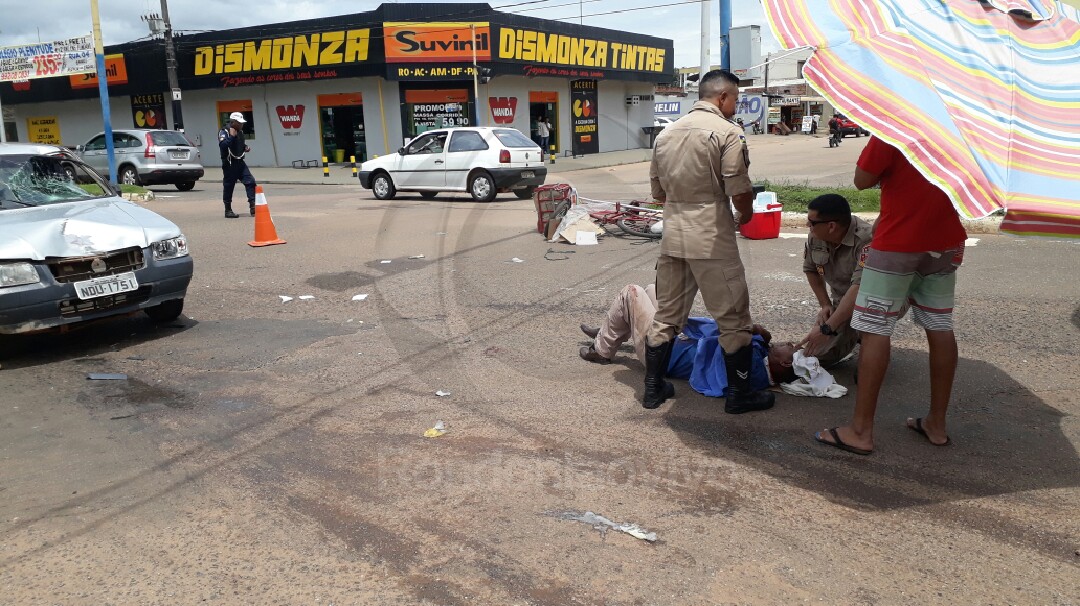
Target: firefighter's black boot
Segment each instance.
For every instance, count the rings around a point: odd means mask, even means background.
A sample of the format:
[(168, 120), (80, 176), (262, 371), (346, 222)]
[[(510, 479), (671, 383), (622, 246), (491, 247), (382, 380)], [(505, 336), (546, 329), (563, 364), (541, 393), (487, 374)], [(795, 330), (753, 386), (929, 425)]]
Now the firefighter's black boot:
[(774, 405), (775, 395), (767, 391), (754, 391), (751, 385), (750, 376), (752, 360), (752, 345), (748, 344), (735, 352), (724, 354), (728, 384), (725, 406), (725, 412), (731, 414), (738, 414), (769, 409)]
[(238, 215), (234, 212), (233, 212), (231, 203), (225, 203), (225, 212), (224, 214), (225, 218), (238, 218)]
[(674, 386), (664, 379), (674, 343), (673, 339), (657, 347), (649, 346), (646, 341), (645, 362), (646, 367), (645, 388), (642, 404), (645, 409), (654, 409), (658, 407), (667, 399), (674, 396)]

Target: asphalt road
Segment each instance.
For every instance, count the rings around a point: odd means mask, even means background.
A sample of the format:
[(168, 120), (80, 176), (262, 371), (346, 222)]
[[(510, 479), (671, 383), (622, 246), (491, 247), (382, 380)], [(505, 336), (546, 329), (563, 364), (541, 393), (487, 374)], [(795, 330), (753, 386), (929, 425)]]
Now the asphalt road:
[[(875, 455), (859, 458), (814, 444), (811, 432), (846, 420), (854, 394), (833, 401), (779, 395), (774, 410), (735, 417), (678, 381), (676, 399), (653, 412), (638, 405), (643, 371), (628, 348), (608, 367), (580, 361), (578, 322), (597, 322), (623, 284), (651, 282), (658, 246), (611, 236), (592, 248), (546, 243), (536, 233), (532, 203), (505, 196), (486, 206), (460, 198), (377, 200), (357, 187), (276, 186), (266, 192), (283, 246), (250, 249), (251, 219), (223, 220), (215, 184), (207, 182), (146, 204), (184, 227), (197, 263), (183, 318), (160, 327), (137, 315), (62, 335), (32, 335), (7, 341), (0, 358), (0, 604), (693, 604), (1076, 604), (1080, 595), (1080, 437), (1077, 360), (1080, 331), (1080, 250), (1076, 243), (980, 235), (959, 274), (957, 322), (961, 359), (950, 420), (953, 445), (937, 449), (903, 426), (904, 417), (923, 414), (929, 394), (924, 338), (907, 319), (899, 330), (881, 403)], [(798, 340), (810, 327), (813, 299), (801, 276), (801, 239), (739, 242), (749, 275), (754, 317), (781, 339)], [(644, 164), (564, 174), (588, 197), (610, 199), (644, 194)], [(653, 543), (570, 519), (586, 511), (657, 534)], [(96, 371), (127, 373), (127, 381), (89, 381)], [(449, 432), (434, 439), (423, 435), (441, 419)], [(852, 365), (836, 371), (838, 382), (852, 387)]]

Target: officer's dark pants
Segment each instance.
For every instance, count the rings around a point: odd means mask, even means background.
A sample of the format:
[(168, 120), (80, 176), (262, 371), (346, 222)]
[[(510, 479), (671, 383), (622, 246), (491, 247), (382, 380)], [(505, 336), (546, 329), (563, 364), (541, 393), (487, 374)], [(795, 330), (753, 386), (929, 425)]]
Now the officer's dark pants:
[(249, 206), (254, 204), (255, 200), (255, 192), (256, 182), (246, 165), (246, 161), (233, 159), (230, 163), (228, 160), (223, 160), (223, 201), (227, 209), (231, 207), (232, 198), (235, 185), (237, 181), (243, 182), (246, 192)]

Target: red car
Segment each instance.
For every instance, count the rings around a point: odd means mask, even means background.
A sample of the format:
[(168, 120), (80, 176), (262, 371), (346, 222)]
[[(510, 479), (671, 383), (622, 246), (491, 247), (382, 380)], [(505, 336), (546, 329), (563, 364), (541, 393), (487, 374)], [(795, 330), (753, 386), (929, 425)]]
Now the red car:
[(856, 137), (863, 135), (870, 136), (869, 132), (845, 116), (836, 113), (835, 117), (838, 121), (838, 126), (841, 138), (848, 135), (853, 135)]

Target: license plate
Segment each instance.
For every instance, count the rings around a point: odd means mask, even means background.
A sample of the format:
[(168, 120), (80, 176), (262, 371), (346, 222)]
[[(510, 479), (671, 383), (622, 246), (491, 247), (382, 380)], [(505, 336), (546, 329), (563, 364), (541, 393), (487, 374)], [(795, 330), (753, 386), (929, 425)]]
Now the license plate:
[(133, 291), (138, 288), (138, 283), (134, 272), (128, 272), (120, 274), (107, 276), (74, 283), (77, 295), (82, 300), (86, 300), (104, 296)]
[(178, 160), (186, 160), (189, 156), (189, 152), (185, 151), (170, 151), (169, 155), (171, 159)]
[(522, 178), (533, 178), (536, 176), (535, 175), (534, 171), (524, 171), (520, 174)]

